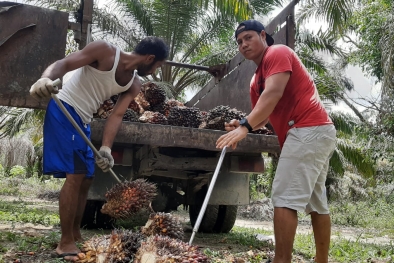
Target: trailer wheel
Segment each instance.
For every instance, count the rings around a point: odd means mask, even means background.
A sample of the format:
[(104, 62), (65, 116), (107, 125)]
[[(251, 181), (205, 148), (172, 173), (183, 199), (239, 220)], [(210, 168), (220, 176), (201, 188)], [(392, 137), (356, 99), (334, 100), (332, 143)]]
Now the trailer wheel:
[(109, 216), (101, 213), (101, 208), (104, 202), (103, 201), (93, 200), (87, 200), (83, 216), (81, 223), (81, 228), (90, 229), (112, 229), (113, 227), (114, 219), (113, 219)]
[[(214, 232), (214, 230), (218, 216), (219, 212), (219, 205), (208, 205), (205, 212), (204, 216), (199, 227), (198, 233), (199, 232), (210, 233)], [(196, 193), (195, 200), (195, 205), (190, 205), (189, 208), (189, 216), (191, 223), (192, 227), (193, 225), (193, 228), (196, 222), (207, 192), (207, 188), (206, 186)]]
[(233, 227), (235, 223), (237, 216), (238, 206), (234, 205), (220, 205), (219, 208), (219, 212), (215, 227), (214, 228), (214, 232), (219, 233), (228, 233)]
[(95, 222), (96, 208), (96, 202), (93, 200), (87, 200), (84, 212), (81, 223), (81, 228), (90, 229), (96, 228), (95, 227)]
[[(199, 228), (198, 232), (209, 233), (210, 233), (214, 232), (214, 228), (216, 224), (217, 219), (219, 210), (219, 206), (217, 205), (208, 205), (205, 212), (204, 216), (199, 227)], [(201, 204), (199, 205), (190, 205), (189, 210), (189, 217), (193, 228), (196, 222), (202, 205)]]

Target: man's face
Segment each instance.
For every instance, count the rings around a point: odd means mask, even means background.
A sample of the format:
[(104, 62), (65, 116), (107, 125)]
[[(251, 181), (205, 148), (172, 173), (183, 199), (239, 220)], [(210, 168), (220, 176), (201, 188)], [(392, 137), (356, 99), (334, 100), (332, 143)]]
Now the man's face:
[(265, 32), (261, 34), (257, 32), (252, 30), (247, 30), (249, 31), (244, 31), (240, 33), (237, 37), (238, 48), (240, 52), (245, 58), (249, 60), (253, 60), (259, 57), (262, 53), (264, 49), (267, 45), (265, 41)]
[(165, 61), (158, 61), (154, 62), (154, 61), (149, 64), (147, 64), (143, 63), (138, 66), (137, 69), (138, 72), (137, 72), (139, 76), (145, 76), (153, 74), (157, 69), (159, 67), (161, 67), (164, 62)]

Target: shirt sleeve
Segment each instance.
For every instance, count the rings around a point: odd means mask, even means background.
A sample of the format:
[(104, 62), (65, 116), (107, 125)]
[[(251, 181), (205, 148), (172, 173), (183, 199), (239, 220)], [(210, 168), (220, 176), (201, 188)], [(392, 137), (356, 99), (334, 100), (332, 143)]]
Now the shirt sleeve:
[(292, 72), (292, 63), (293, 51), (289, 48), (287, 46), (279, 45), (281, 46), (276, 46), (271, 50), (269, 50), (265, 58), (264, 59), (264, 75), (265, 79), (266, 79), (275, 74), (286, 72)]

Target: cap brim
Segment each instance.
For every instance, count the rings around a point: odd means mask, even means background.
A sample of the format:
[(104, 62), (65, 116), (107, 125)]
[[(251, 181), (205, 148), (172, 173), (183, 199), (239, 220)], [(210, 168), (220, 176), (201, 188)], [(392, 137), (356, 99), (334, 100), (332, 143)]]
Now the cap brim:
[(268, 46), (270, 46), (274, 44), (274, 39), (268, 34), (266, 34), (266, 41)]

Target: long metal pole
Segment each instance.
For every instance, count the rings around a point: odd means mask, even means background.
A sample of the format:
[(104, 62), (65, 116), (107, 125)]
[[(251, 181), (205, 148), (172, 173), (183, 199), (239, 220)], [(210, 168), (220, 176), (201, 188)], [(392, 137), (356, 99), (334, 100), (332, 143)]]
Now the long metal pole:
[[(59, 99), (56, 95), (57, 94), (51, 94), (52, 97), (60, 108), (63, 113), (71, 123), (73, 126), (88, 145), (93, 151), (95, 155), (99, 158), (102, 158), (100, 154), (94, 146), (81, 129)], [(110, 173), (113, 177), (118, 183), (121, 183), (121, 181), (111, 168), (109, 170)], [(56, 79), (53, 83), (53, 86), (57, 86), (62, 83), (60, 79)]]
[(217, 165), (214, 174), (210, 183), (209, 186), (208, 190), (203, 203), (193, 230), (189, 243), (189, 245), (191, 245), (195, 236), (196, 232), (197, 233), (203, 217), (205, 213), (208, 203), (214, 187), (217, 178), (222, 164), (225, 156), (227, 146), (225, 146), (222, 151)]

